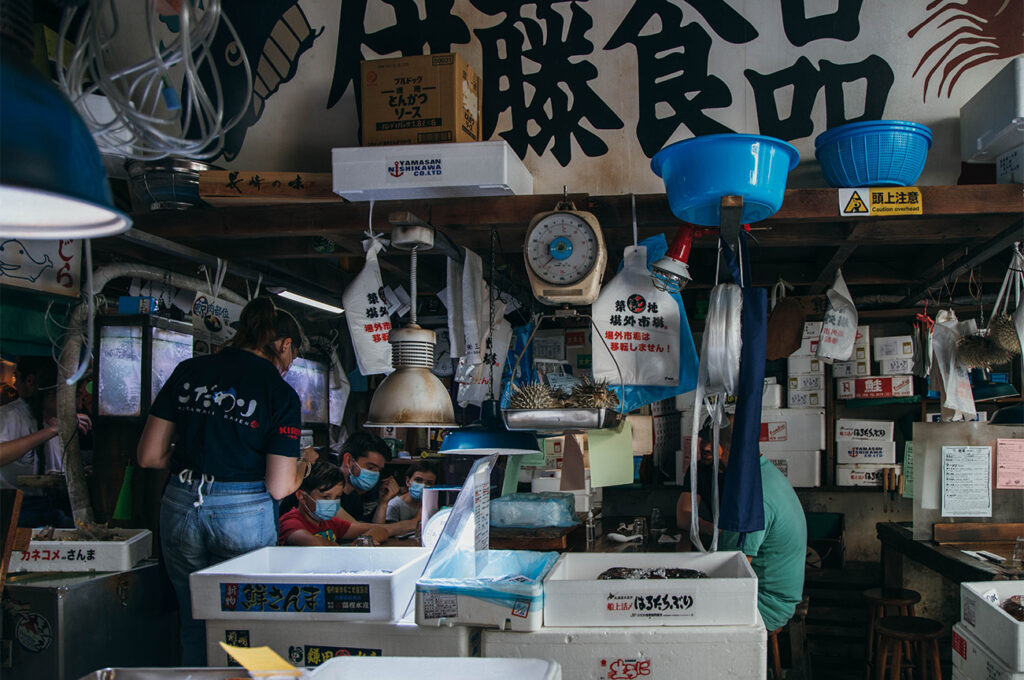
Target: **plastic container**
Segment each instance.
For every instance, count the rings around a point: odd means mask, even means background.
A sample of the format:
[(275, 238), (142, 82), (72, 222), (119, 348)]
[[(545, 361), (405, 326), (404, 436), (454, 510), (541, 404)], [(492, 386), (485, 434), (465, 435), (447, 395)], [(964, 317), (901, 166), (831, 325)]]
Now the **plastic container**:
[(740, 134), (716, 134), (701, 136), (669, 145), (655, 155), (651, 163), (652, 170), (663, 179), (672, 212), (682, 221), (705, 226), (720, 226), (720, 202), (723, 195), (741, 195), (744, 200), (741, 222), (750, 223), (768, 218), (781, 208), (788, 174), (799, 163), (800, 157), (796, 148), (781, 140), (767, 136)]
[[(55, 529), (54, 540), (39, 540), (32, 538), (26, 551), (12, 551), (9, 567), (9, 572), (114, 572), (127, 571), (152, 555), (152, 533), (145, 529), (117, 529), (118, 532), (128, 537), (125, 541), (96, 541), (60, 540), (63, 536), (78, 535), (77, 529)], [(38, 535), (38, 528), (33, 534)]]
[(533, 658), (503, 659), (457, 658), (345, 657), (331, 659), (309, 674), (309, 680), (406, 680), (410, 678), (417, 680), (506, 680), (562, 680), (562, 674), (558, 662)]
[[(564, 553), (544, 580), (544, 623), (545, 627), (728, 626), (754, 625), (757, 621), (757, 579), (745, 556), (738, 552), (705, 553)], [(694, 569), (706, 572), (709, 578), (697, 579), (635, 580), (597, 580), (599, 573), (613, 567), (642, 568), (658, 567)]]
[(986, 647), (1013, 672), (1024, 672), (1024, 623), (1013, 618), (998, 605), (986, 599), (986, 594), (993, 593), (996, 599), (1000, 602), (1013, 595), (1024, 595), (1024, 581), (992, 581), (988, 582), (961, 582), (961, 625), (976, 639), (983, 640)]
[(429, 554), (427, 548), (347, 547), (266, 547), (194, 573), (189, 577), (195, 619), (321, 621), (338, 620), (361, 621), (388, 621), (400, 619), (413, 596), (415, 582), (422, 572)]
[(819, 135), (815, 141), (816, 154), (827, 182), (834, 187), (910, 186), (917, 180), (923, 170), (932, 139), (931, 130), (926, 126), (908, 121), (889, 120), (852, 123), (833, 128)]
[(988, 680), (1024, 680), (1024, 672), (1013, 670), (972, 633), (964, 622), (959, 622), (953, 626), (952, 635), (952, 667), (967, 678), (978, 678)]

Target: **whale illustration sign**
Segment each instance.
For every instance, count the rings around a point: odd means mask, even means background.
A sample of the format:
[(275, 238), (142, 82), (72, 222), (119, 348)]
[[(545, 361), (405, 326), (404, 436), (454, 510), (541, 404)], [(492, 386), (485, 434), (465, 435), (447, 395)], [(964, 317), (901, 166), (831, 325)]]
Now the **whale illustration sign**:
[(19, 287), (47, 293), (77, 297), (79, 293), (81, 262), (81, 241), (73, 239), (57, 240), (24, 240), (0, 238), (0, 285)]

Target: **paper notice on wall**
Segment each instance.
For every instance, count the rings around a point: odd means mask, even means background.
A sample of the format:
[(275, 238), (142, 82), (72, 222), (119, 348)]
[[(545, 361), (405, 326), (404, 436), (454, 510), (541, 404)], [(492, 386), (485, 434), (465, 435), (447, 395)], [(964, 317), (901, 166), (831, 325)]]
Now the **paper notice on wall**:
[(628, 420), (624, 420), (617, 428), (587, 430), (589, 459), (592, 488), (628, 484), (633, 482), (633, 461), (632, 428)]
[(997, 444), (996, 489), (1024, 489), (1024, 439), (998, 439)]
[(913, 442), (906, 442), (903, 462), (902, 473), (904, 478), (903, 483), (903, 498), (913, 499), (914, 467)]
[(987, 446), (942, 446), (942, 502), (941, 513), (943, 517), (992, 517), (992, 448)]

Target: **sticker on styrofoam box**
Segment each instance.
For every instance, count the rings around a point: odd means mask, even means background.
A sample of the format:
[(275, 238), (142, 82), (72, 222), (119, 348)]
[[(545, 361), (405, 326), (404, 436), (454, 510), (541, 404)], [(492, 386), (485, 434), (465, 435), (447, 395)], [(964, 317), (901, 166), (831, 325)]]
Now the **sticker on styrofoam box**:
[(809, 339), (818, 339), (821, 333), (822, 325), (822, 321), (817, 321), (813, 322), (804, 322), (803, 329), (802, 339), (806, 340)]
[(816, 409), (762, 409), (761, 417), (760, 448), (765, 455), (770, 451), (812, 450), (822, 450), (826, 448), (825, 425), (825, 412), (823, 408)]
[(812, 338), (804, 336), (799, 349), (793, 352), (790, 356), (793, 357), (812, 357), (817, 355), (817, 349), (819, 342), (818, 336)]
[(789, 377), (788, 382), (789, 390), (823, 390), (825, 386), (824, 374), (812, 374), (810, 375), (798, 375)]
[(870, 358), (870, 348), (866, 345), (855, 346), (855, 344), (850, 360), (857, 361), (869, 362)]
[(790, 451), (778, 450), (763, 454), (767, 459), (781, 471), (793, 487), (820, 487), (821, 457), (821, 451)]
[(892, 336), (878, 337), (874, 339), (873, 348), (874, 359), (877, 361), (890, 358), (913, 357), (913, 340), (911, 335), (902, 335), (900, 336)]
[(874, 487), (879, 488), (883, 487), (883, 469), (895, 468), (899, 475), (902, 466), (896, 465), (870, 464), (842, 464), (836, 466), (836, 486), (843, 486)]
[(795, 390), (791, 389), (788, 393), (788, 407), (791, 409), (818, 408), (825, 405), (825, 392), (823, 389), (817, 390)]
[(912, 357), (898, 357), (879, 360), (882, 375), (904, 375), (913, 373), (914, 361)]
[[(963, 582), (960, 589), (961, 613), (961, 625), (978, 639), (983, 640), (986, 647), (1013, 672), (1024, 672), (1024, 622), (1017, 621), (998, 605), (1013, 595), (1024, 596), (1024, 580), (1007, 580), (1005, 581)], [(1003, 677), (984, 675), (980, 677)]]
[(54, 529), (52, 540), (41, 540), (37, 538), (43, 530), (35, 529), (27, 549), (23, 551), (17, 550), (12, 551), (9, 567), (9, 572), (106, 572), (129, 571), (136, 565), (152, 555), (152, 533), (145, 529), (115, 529), (116, 533), (123, 536), (123, 540), (94, 541), (78, 540), (82, 536), (77, 529)]
[(882, 398), (905, 397), (913, 396), (914, 392), (913, 376), (905, 375), (901, 376), (872, 376), (861, 378), (842, 378), (837, 380), (837, 398), (844, 399)]
[(893, 441), (894, 431), (894, 421), (841, 419), (836, 419), (836, 426), (835, 435), (837, 440), (852, 440), (882, 442)]
[(787, 360), (787, 371), (789, 376), (824, 373), (824, 362), (816, 357), (808, 356), (797, 356), (791, 355)]
[(890, 464), (895, 463), (895, 442), (877, 442), (841, 440), (836, 442), (836, 463), (841, 464)]
[(870, 363), (866, 360), (856, 360), (854, 361), (835, 362), (833, 365), (833, 376), (836, 378), (866, 376), (870, 374)]
[(1024, 671), (1015, 670), (989, 647), (987, 638), (983, 640), (965, 623), (961, 621), (953, 626), (952, 634), (953, 638), (952, 642), (953, 652), (951, 656), (953, 668), (959, 671), (964, 678), (982, 678), (988, 680), (1024, 680)]

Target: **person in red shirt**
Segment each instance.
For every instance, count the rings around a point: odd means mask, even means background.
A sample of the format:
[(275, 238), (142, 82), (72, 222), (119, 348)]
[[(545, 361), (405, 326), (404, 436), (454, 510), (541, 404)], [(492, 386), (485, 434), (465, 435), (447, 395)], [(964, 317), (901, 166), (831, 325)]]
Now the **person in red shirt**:
[(296, 493), (297, 506), (280, 516), (278, 545), (297, 546), (333, 546), (362, 535), (370, 536), (376, 545), (389, 536), (389, 530), (386, 526), (348, 520), (339, 515), (340, 499), (344, 489), (345, 478), (340, 468), (326, 461), (318, 461), (313, 466), (308, 476), (304, 479)]

